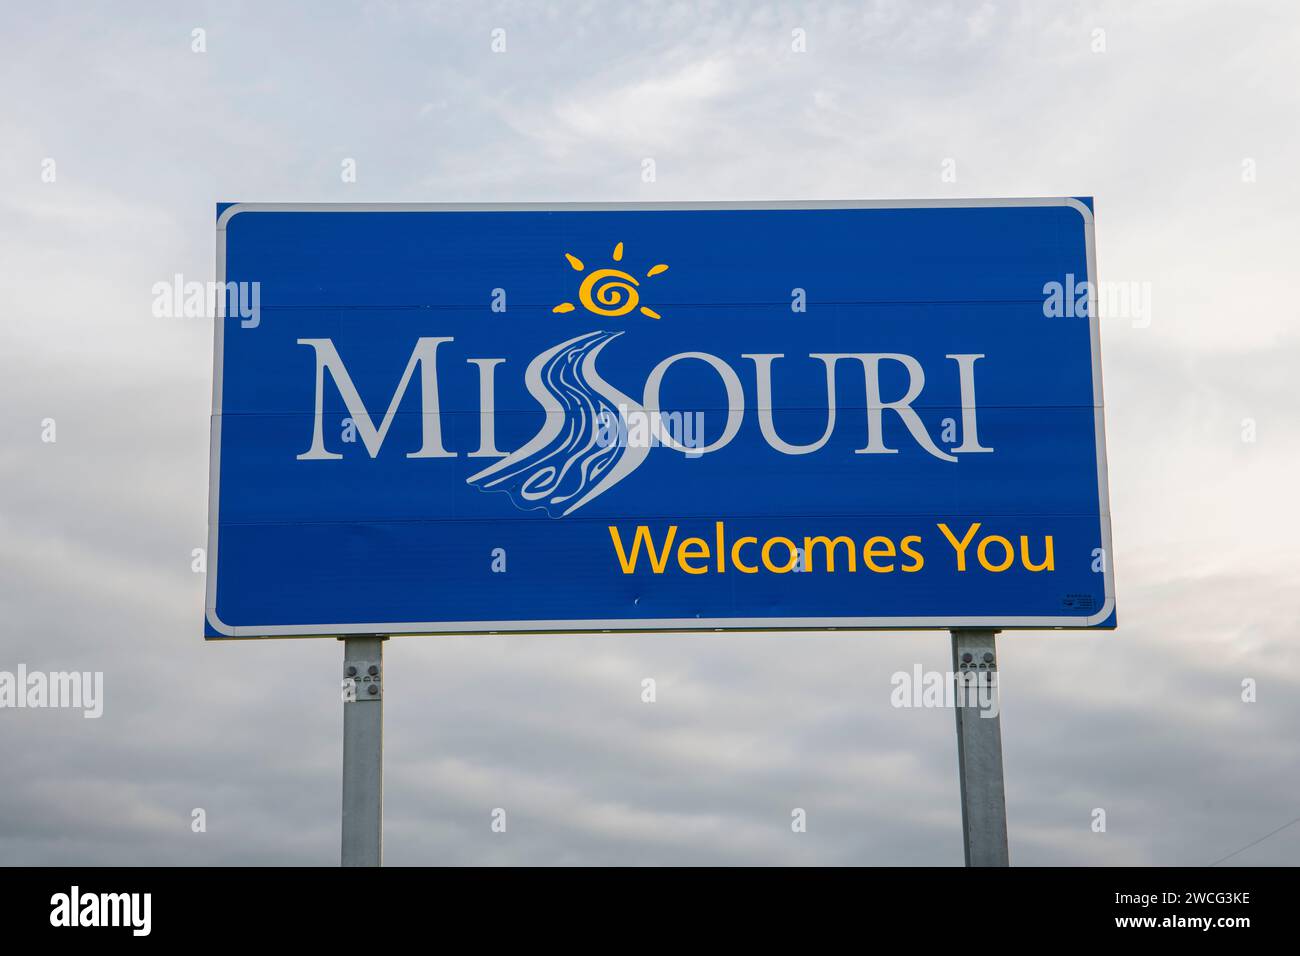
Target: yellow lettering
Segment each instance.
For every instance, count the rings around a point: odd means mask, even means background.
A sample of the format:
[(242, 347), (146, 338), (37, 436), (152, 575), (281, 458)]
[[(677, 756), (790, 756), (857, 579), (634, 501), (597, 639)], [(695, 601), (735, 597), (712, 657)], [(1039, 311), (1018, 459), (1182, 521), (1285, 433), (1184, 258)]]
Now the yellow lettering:
[(900, 544), (900, 548), (904, 555), (915, 559), (915, 563), (911, 565), (904, 565), (900, 567), (903, 572), (915, 572), (921, 570), (924, 564), (924, 558), (920, 553), (912, 549), (909, 545), (910, 541), (919, 543), (922, 540), (920, 535), (910, 535), (903, 538)]
[(740, 559), (740, 552), (741, 546), (746, 544), (746, 542), (753, 541), (756, 546), (758, 543), (758, 537), (741, 537), (736, 539), (736, 544), (732, 544), (732, 563), (742, 571), (749, 575), (758, 575), (758, 564), (747, 564)]
[(703, 539), (696, 537), (692, 537), (682, 540), (678, 550), (678, 563), (682, 570), (689, 574), (703, 574), (708, 572), (708, 566), (699, 567), (688, 564), (688, 560), (703, 559), (707, 562), (710, 555), (709, 547)]
[(657, 574), (663, 573), (677, 532), (677, 525), (670, 525), (662, 552), (656, 553), (653, 540), (647, 526), (639, 525), (635, 534), (630, 559), (625, 551), (618, 530), (615, 526), (608, 526), (620, 565), (624, 574), (631, 574), (635, 572), (639, 558), (639, 551), (644, 538), (645, 545), (653, 571)]
[(824, 536), (804, 537), (804, 548), (806, 567), (809, 572), (814, 571), (813, 548), (819, 544), (824, 548), (826, 555), (825, 567), (828, 572), (835, 572), (835, 557), (834, 550), (836, 546), (842, 543), (846, 546), (848, 570), (852, 572), (856, 572), (856, 546), (852, 539), (846, 536), (838, 536), (834, 539)]
[(740, 559), (739, 553), (743, 545), (747, 543), (753, 543), (757, 544), (757, 537), (747, 536), (736, 540), (731, 549), (731, 558), (732, 562), (738, 569), (744, 573), (753, 574), (758, 572), (758, 567), (744, 564)]
[[(896, 553), (895, 546), (889, 538), (882, 536), (872, 536), (864, 546), (864, 561), (870, 570), (877, 573), (888, 573), (893, 572), (895, 568), (893, 562), (885, 566), (877, 565), (874, 559), (878, 557), (894, 557)], [(885, 550), (877, 550), (877, 543), (883, 544)]]
[[(1001, 536), (995, 535), (986, 538), (981, 541), (977, 551), (979, 563), (987, 570), (994, 572), (1000, 572), (1005, 570), (1014, 562), (1014, 550), (1009, 540)], [(994, 542), (998, 543), (1005, 549), (1005, 561), (995, 566), (988, 561), (986, 553), (989, 545)]]
[(971, 525), (962, 540), (958, 542), (945, 523), (939, 523), (938, 527), (957, 552), (957, 571), (966, 571), (965, 551), (973, 537), (980, 527), (980, 523), (976, 522)]
[[(782, 537), (773, 537), (765, 542), (761, 551), (761, 558), (764, 565), (768, 570), (774, 573), (787, 573), (797, 564), (798, 557), (795, 544), (789, 539)], [(789, 550), (789, 562), (781, 567), (775, 566), (771, 560), (770, 553), (773, 545), (779, 543), (784, 544)]]
[(1045, 536), (1045, 556), (1042, 564), (1036, 565), (1032, 563), (1029, 554), (1028, 536), (1021, 535), (1020, 540), (1022, 563), (1030, 572), (1053, 571), (1054, 566), (1053, 538), (1049, 535)]

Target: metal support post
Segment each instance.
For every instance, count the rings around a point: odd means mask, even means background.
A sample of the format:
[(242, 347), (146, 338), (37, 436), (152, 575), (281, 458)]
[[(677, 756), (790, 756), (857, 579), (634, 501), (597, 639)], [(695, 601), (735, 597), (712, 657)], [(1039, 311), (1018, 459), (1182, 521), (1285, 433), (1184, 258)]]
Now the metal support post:
[(387, 639), (380, 637), (345, 637), (344, 642), (344, 717), (341, 862), (343, 866), (382, 866), (383, 665), (383, 642)]
[(965, 860), (967, 866), (1009, 866), (1005, 792), (998, 698), (995, 630), (952, 629), (951, 633), (954, 678), (956, 686), (955, 705)]

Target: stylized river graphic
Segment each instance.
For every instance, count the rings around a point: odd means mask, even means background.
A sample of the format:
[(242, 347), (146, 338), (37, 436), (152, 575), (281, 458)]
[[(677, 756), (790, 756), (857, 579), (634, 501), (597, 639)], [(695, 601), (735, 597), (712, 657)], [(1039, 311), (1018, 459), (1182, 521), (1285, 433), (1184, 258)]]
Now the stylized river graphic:
[(640, 465), (650, 450), (646, 444), (633, 447), (617, 438), (627, 435), (628, 415), (644, 416), (641, 406), (602, 379), (596, 369), (596, 360), (602, 349), (622, 332), (598, 331), (577, 336), (538, 355), (528, 366), (525, 377), (526, 388), (546, 412), (546, 421), (537, 435), (518, 450), (466, 479), (481, 490), (505, 492), (517, 507), (524, 510), (543, 508), (552, 517), (567, 516), (622, 480)]

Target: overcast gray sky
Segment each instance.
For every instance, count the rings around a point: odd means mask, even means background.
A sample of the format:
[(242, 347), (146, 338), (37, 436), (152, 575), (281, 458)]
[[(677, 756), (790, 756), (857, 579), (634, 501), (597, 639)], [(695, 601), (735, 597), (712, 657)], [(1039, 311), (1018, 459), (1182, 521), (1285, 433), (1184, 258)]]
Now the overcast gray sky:
[[(1293, 3), (732, 3), (5, 3), (0, 19), (0, 669), (104, 671), (104, 717), (89, 721), (73, 710), (0, 710), (0, 864), (333, 864), (338, 861), (341, 645), (329, 640), (203, 643), (204, 576), (191, 572), (191, 550), (205, 545), (212, 322), (153, 317), (151, 285), (174, 275), (211, 278), (215, 201), (605, 201), (1095, 195), (1100, 278), (1151, 283), (1151, 322), (1106, 318), (1102, 333), (1120, 625), (1112, 634), (1017, 633), (1000, 638), (1011, 861), (1024, 864), (1208, 864), (1300, 816), (1300, 544), (1296, 225), (1300, 220), (1300, 7)], [(946, 634), (412, 638), (387, 645), (386, 861), (393, 864), (702, 863), (961, 864), (953, 713), (891, 707), (891, 673), (949, 667)], [(1231, 858), (1239, 864), (1290, 864), (1300, 858), (1300, 823)], [(508, 810), (508, 833), (490, 831), (492, 808)], [(807, 809), (808, 833), (791, 833), (793, 807)], [(644, 677), (657, 679), (658, 703), (640, 702)], [(358, 182), (341, 182), (342, 159), (356, 159)], [(191, 832), (191, 810), (206, 810), (207, 832)], [(656, 159), (657, 182), (641, 182), (644, 157)], [(1243, 679), (1257, 680), (1257, 702), (1242, 702)], [(1106, 833), (1092, 832), (1093, 808), (1106, 809)], [(492, 30), (505, 30), (506, 52), (491, 52)], [(57, 442), (41, 441), (45, 418), (56, 420)], [(793, 30), (806, 30), (806, 53), (791, 50)], [(206, 30), (206, 53), (192, 51), (194, 29)]]

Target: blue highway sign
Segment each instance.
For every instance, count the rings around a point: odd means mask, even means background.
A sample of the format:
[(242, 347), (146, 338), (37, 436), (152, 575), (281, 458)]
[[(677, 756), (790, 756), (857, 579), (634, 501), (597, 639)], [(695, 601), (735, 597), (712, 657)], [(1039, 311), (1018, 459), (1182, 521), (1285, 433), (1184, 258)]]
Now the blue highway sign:
[(216, 321), (206, 632), (209, 638), (329, 635), (630, 630), (1114, 627), (1115, 620), (1098, 324), (1089, 296), (1096, 283), (1092, 200), (1067, 198), (890, 202), (490, 205), (350, 205), (222, 204), (217, 211), (217, 278), (242, 305)]

